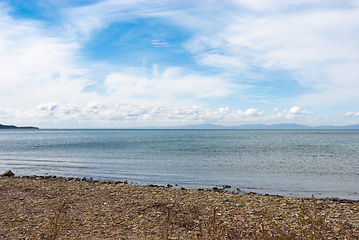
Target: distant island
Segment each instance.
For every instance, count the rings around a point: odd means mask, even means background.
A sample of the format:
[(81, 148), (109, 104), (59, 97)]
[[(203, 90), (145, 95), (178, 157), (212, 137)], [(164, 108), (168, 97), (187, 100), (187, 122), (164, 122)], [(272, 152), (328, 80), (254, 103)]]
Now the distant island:
[(0, 129), (40, 129), (37, 127), (30, 126), (18, 127), (14, 125), (6, 125), (0, 124)]

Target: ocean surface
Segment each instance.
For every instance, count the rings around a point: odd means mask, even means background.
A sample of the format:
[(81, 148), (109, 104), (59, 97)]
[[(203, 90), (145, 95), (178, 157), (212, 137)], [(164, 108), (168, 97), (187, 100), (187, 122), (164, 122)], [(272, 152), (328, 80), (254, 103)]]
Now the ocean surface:
[(359, 200), (359, 131), (344, 130), (178, 130), (0, 130), (0, 175), (10, 168), (17, 176), (30, 175), (53, 175), (60, 176), (122, 181), (126, 180), (130, 183), (144, 185), (151, 184), (164, 185), (171, 184), (177, 188), (211, 188), (217, 185), (231, 185), (233, 190), (239, 189), (243, 192), (251, 191), (263, 194), (274, 194), (292, 196), (309, 197), (313, 194), (316, 198), (334, 197)]

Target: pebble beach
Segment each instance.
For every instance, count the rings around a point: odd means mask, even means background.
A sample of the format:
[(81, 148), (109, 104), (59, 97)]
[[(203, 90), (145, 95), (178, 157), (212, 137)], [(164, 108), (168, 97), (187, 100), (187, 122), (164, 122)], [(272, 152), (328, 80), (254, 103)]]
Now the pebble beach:
[(332, 199), (305, 199), (290, 197), (228, 192), (225, 188), (188, 190), (184, 189), (173, 189), (169, 186), (159, 186), (151, 185), (141, 186), (118, 182), (93, 181), (92, 179), (66, 178), (51, 176), (34, 176), (16, 177), (0, 176), (0, 239), (273, 239), (277, 238), (288, 239), (359, 239), (359, 201)]

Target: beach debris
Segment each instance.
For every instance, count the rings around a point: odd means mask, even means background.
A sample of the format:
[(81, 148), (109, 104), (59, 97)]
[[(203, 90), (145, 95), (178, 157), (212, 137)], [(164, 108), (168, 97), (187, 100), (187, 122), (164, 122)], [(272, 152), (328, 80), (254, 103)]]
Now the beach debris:
[(10, 170), (5, 171), (2, 175), (3, 176), (12, 177), (16, 175)]

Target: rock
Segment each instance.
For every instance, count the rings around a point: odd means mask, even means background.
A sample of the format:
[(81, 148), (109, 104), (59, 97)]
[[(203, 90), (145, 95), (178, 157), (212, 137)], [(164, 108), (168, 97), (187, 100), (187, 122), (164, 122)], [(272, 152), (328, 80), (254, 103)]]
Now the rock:
[(16, 175), (10, 170), (5, 171), (2, 175), (3, 176), (12, 177)]
[[(334, 202), (330, 200), (325, 201), (317, 200), (314, 207), (312, 199), (301, 199), (290, 197), (283, 197), (212, 192), (209, 188), (204, 191), (185, 190), (133, 185), (111, 184), (113, 185), (101, 184), (96, 179), (93, 184), (82, 181), (67, 181), (54, 178), (52, 182), (40, 177), (36, 182), (31, 178), (12, 178), (0, 177), (1, 199), (0, 210), (1, 214), (0, 221), (1, 228), (0, 239), (35, 239), (39, 239), (39, 231), (44, 234), (44, 238), (51, 236), (53, 227), (48, 220), (49, 213), (60, 214), (61, 219), (58, 226), (64, 227), (59, 238), (68, 239), (73, 239), (80, 234), (83, 239), (163, 239), (166, 234), (169, 239), (271, 239), (282, 235), (282, 239), (299, 238), (306, 239), (310, 236), (319, 236), (323, 239), (358, 239), (359, 233), (359, 201), (345, 202), (336, 202), (335, 207), (330, 207)], [(64, 210), (58, 210), (63, 199), (67, 199)], [(36, 217), (29, 216), (36, 213)], [(321, 225), (312, 225), (317, 222)]]

